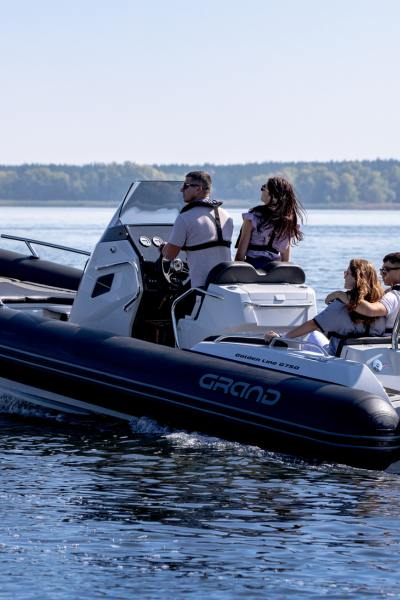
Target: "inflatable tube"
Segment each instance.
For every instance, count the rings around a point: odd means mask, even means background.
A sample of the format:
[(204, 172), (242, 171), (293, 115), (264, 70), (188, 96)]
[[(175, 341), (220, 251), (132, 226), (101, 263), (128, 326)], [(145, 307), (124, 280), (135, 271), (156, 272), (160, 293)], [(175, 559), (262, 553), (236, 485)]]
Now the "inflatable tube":
[(323, 382), (270, 371), (259, 367), (167, 347), (129, 338), (118, 337), (106, 332), (97, 332), (74, 325), (2, 308), (0, 312), (0, 377), (12, 381), (17, 389), (18, 383), (63, 395), (97, 412), (118, 411), (126, 418), (148, 416), (163, 424), (201, 431), (287, 453), (371, 468), (384, 468), (400, 457), (399, 417), (390, 402), (365, 392)]
[(37, 283), (69, 290), (77, 290), (82, 276), (83, 271), (76, 268), (60, 265), (54, 262), (23, 255), (18, 253), (1, 249), (0, 252), (0, 276)]

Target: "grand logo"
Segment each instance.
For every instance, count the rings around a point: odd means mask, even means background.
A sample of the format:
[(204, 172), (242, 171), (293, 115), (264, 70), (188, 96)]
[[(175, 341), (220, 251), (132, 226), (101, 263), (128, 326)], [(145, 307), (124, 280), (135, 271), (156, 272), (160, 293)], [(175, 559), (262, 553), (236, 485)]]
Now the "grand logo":
[(280, 400), (281, 396), (280, 391), (269, 388), (265, 389), (264, 387), (257, 385), (253, 385), (247, 382), (234, 380), (230, 378), (209, 373), (207, 373), (200, 378), (199, 383), (200, 387), (209, 390), (218, 391), (231, 396), (247, 400), (249, 399), (267, 405), (274, 405)]

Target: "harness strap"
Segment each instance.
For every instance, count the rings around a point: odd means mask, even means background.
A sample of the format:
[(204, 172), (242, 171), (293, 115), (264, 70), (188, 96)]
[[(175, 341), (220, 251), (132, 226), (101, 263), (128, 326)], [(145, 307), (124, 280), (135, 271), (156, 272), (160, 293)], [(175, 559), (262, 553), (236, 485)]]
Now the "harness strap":
[(206, 242), (201, 244), (190, 246), (186, 246), (182, 247), (182, 250), (189, 251), (195, 251), (205, 249), (212, 247), (225, 247), (230, 248), (231, 244), (231, 242), (230, 241), (224, 240), (220, 242), (217, 240), (213, 240), (215, 241)]
[(273, 243), (275, 238), (275, 231), (273, 231), (267, 244), (263, 245), (254, 244), (250, 244), (248, 245), (248, 249), (258, 251), (266, 251), (271, 252), (277, 254), (279, 254), (279, 250), (277, 250), (273, 247)]
[(210, 241), (190, 246), (183, 246), (181, 250), (190, 251), (196, 251), (214, 247), (225, 247), (230, 248), (231, 244), (230, 240), (224, 240), (222, 230), (218, 207), (222, 205), (222, 202), (212, 201), (202, 201), (200, 200), (191, 202), (184, 206), (180, 212), (183, 213), (191, 209), (199, 206), (213, 209), (216, 229), (217, 236), (217, 240)]
[[(267, 251), (279, 255), (280, 251), (276, 249), (272, 245), (276, 236), (274, 230), (271, 235), (267, 244), (251, 244), (250, 242), (247, 249), (257, 251)], [(235, 248), (238, 248), (241, 237), (243, 224), (242, 225), (237, 239), (235, 244)]]
[(217, 208), (222, 205), (222, 202), (214, 200), (196, 200), (186, 204), (180, 211), (180, 215), (196, 207)]

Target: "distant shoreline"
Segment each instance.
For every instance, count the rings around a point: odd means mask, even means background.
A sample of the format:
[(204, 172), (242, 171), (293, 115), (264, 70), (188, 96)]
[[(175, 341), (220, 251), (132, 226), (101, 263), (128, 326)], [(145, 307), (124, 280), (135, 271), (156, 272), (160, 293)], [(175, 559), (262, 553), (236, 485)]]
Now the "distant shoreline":
[(300, 201), (309, 209), (397, 210), (400, 206), (400, 160), (394, 159), (376, 160), (309, 162), (268, 162), (218, 165), (214, 164), (192, 165), (188, 164), (142, 165), (131, 162), (103, 164), (97, 163), (82, 165), (42, 164), (0, 165), (0, 204), (14, 206), (26, 203), (30, 206), (115, 206), (123, 196), (134, 181), (182, 181), (186, 173), (196, 170), (205, 170), (212, 175), (214, 199), (224, 201), (227, 207), (251, 207), (258, 203), (260, 198), (260, 187), (271, 177), (279, 176), (288, 180), (293, 186)]
[[(117, 208), (119, 201), (94, 201), (72, 200), (67, 202), (63, 200), (51, 200), (47, 201), (29, 200), (12, 200), (0, 199), (0, 206), (9, 207), (60, 207), (73, 209), (78, 207), (105, 208)], [(306, 210), (339, 210), (343, 211), (350, 210), (400, 210), (400, 204), (396, 203), (388, 204), (357, 203), (344, 205), (337, 203), (332, 203), (328, 205), (322, 204), (303, 205)], [(223, 201), (225, 207), (229, 209), (246, 209), (256, 204), (255, 199), (246, 201), (230, 200)]]

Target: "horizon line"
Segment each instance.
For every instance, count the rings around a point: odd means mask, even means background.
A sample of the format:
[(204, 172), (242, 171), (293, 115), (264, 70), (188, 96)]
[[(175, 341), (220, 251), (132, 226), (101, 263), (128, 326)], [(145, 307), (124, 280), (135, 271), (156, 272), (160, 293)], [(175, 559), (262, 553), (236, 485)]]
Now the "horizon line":
[(112, 160), (108, 162), (102, 161), (94, 161), (82, 163), (62, 162), (33, 162), (11, 163), (0, 163), (0, 168), (5, 167), (42, 166), (62, 166), (79, 167), (101, 165), (122, 165), (131, 164), (140, 167), (184, 167), (192, 165), (199, 166), (211, 166), (215, 167), (236, 166), (256, 165), (271, 164), (277, 165), (308, 164), (328, 164), (385, 162), (399, 162), (400, 158), (390, 157), (392, 158), (383, 158), (377, 157), (373, 159), (340, 159), (318, 160), (265, 160), (259, 161), (216, 163), (218, 162), (172, 162), (166, 163), (160, 162), (146, 163), (129, 160), (119, 161)]

